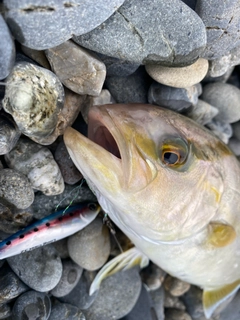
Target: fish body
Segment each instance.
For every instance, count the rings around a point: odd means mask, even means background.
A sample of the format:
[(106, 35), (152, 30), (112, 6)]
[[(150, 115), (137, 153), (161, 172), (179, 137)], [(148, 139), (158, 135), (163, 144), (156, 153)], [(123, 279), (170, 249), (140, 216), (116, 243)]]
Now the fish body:
[(125, 234), (129, 237), (136, 247), (155, 263), (170, 274), (204, 289), (203, 300), (206, 317), (210, 317), (217, 308), (236, 292), (240, 285), (240, 169), (239, 162), (225, 144), (207, 130), (190, 119), (166, 109), (150, 105), (119, 105), (99, 105), (90, 109), (89, 116), (88, 139), (70, 127), (64, 133), (64, 140), (70, 155), (77, 167), (82, 172), (90, 187), (96, 195), (102, 208)]
[(56, 241), (66, 237), (82, 229), (95, 219), (100, 210), (100, 206), (96, 203), (84, 202), (59, 211), (58, 211), (30, 225), (0, 242), (0, 259), (4, 259), (36, 248)]

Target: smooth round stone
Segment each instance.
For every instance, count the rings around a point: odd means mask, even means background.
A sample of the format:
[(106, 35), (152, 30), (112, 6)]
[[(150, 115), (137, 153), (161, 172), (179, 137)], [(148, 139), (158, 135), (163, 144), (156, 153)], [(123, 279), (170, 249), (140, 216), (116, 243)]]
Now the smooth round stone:
[(78, 170), (72, 160), (63, 141), (61, 141), (58, 145), (55, 152), (54, 157), (59, 167), (65, 183), (72, 185), (80, 181), (82, 177), (82, 175)]
[(7, 259), (10, 266), (23, 282), (33, 289), (40, 292), (45, 292), (53, 289), (57, 285), (61, 278), (62, 274), (62, 264), (61, 260), (56, 251), (52, 245), (48, 245), (33, 250), (25, 252)]
[(238, 121), (240, 118), (240, 90), (234, 86), (229, 84), (216, 82), (218, 83), (211, 83), (204, 86), (203, 91), (201, 98), (203, 100), (215, 107), (218, 108), (219, 112), (215, 119), (230, 123)]
[(184, 304), (178, 297), (174, 296), (173, 296), (167, 291), (165, 291), (164, 294), (164, 307), (167, 308), (172, 308), (182, 310), (186, 310), (186, 308)]
[(60, 112), (63, 107), (64, 97), (64, 92), (62, 84), (55, 75), (55, 74), (48, 70), (26, 62), (18, 62), (15, 66), (7, 79), (7, 82), (5, 96), (3, 100), (3, 106), (6, 112), (10, 113), (14, 119), (22, 133), (30, 137), (35, 139), (47, 136), (53, 132), (57, 124), (59, 111)]
[(26, 175), (31, 183), (33, 188), (42, 191), (46, 195), (52, 195), (61, 194), (64, 189), (64, 181), (59, 168), (51, 153), (49, 149), (38, 144), (30, 140), (26, 139), (19, 139), (19, 140), (15, 148), (12, 149), (9, 153), (5, 155), (5, 159), (9, 167), (14, 169)]
[(78, 283), (79, 280), (82, 274), (83, 269), (73, 262), (74, 261), (68, 260), (62, 260), (62, 265), (63, 269), (61, 278), (59, 282), (56, 287), (51, 290), (51, 294), (56, 297), (61, 297), (66, 295), (70, 293)]
[(70, 257), (69, 256), (67, 244), (67, 238), (63, 238), (63, 239), (57, 241), (52, 243), (52, 244), (57, 252), (61, 259), (65, 259)]
[(96, 270), (102, 267), (107, 260), (109, 256), (110, 252), (110, 242), (109, 231), (107, 227), (103, 224), (102, 219), (98, 218), (91, 223), (82, 230), (76, 233), (68, 238), (68, 248), (69, 254), (73, 261), (83, 268), (91, 271)]
[(202, 300), (202, 290), (199, 288), (195, 286), (191, 286), (189, 291), (186, 292), (181, 298), (185, 305), (188, 313), (192, 318), (193, 319), (206, 319), (204, 315)]
[(83, 312), (76, 307), (69, 304), (61, 303), (58, 302), (53, 305), (52, 308), (50, 316), (48, 319), (49, 320), (63, 320), (61, 319), (68, 320), (86, 320), (85, 316), (84, 316)]
[(220, 139), (226, 144), (228, 144), (228, 142), (232, 135), (232, 128), (230, 124), (228, 123), (219, 121), (214, 118), (211, 122), (207, 123), (206, 126)]
[(148, 290), (153, 291), (158, 289), (161, 287), (167, 273), (156, 265), (152, 263), (153, 264), (150, 264), (140, 272), (141, 277), (144, 284), (147, 286)]
[(31, 185), (29, 181), (26, 176), (19, 172), (15, 170), (9, 169), (2, 169), (0, 172), (0, 198), (2, 198), (1, 202), (5, 202), (16, 207), (20, 209), (25, 209), (29, 207), (33, 203), (34, 199), (34, 193)]
[(180, 112), (184, 111), (192, 105), (196, 105), (198, 100), (198, 89), (196, 85), (186, 88), (175, 88), (167, 86), (155, 82), (149, 87), (148, 98), (148, 103), (153, 104), (170, 109), (174, 111)]
[(45, 320), (49, 319), (49, 316), (51, 312), (51, 302), (47, 294), (33, 291), (28, 291), (20, 296), (16, 301), (14, 304), (12, 312), (12, 316), (14, 320), (34, 320), (36, 319), (41, 320)]
[(73, 34), (79, 35), (87, 33), (95, 28), (103, 22), (119, 8), (125, 0), (99, 0), (96, 5), (96, 0), (77, 0), (73, 2), (68, 2), (64, 0), (45, 0), (44, 2), (40, 0), (24, 0), (17, 2), (14, 0), (4, 0), (5, 12), (5, 17), (14, 37), (22, 44), (30, 48), (38, 50), (44, 50), (58, 45), (71, 38)]
[(138, 268), (132, 268), (125, 271), (119, 272), (103, 280), (102, 282), (96, 298), (92, 305), (85, 311), (86, 319), (91, 320), (108, 320), (117, 319), (121, 318), (125, 316), (132, 310), (136, 303), (139, 297), (141, 291), (142, 285), (140, 277), (138, 272)]
[(208, 60), (200, 58), (196, 62), (189, 66), (183, 67), (174, 67), (176, 68), (167, 67), (155, 64), (149, 64), (145, 66), (146, 70), (151, 77), (156, 81), (162, 84), (173, 87), (180, 88), (184, 88), (189, 87), (200, 82), (204, 78), (207, 73), (208, 69)]
[(6, 23), (1, 14), (0, 16), (0, 40), (1, 38), (0, 45), (0, 53), (1, 51), (0, 58), (0, 80), (4, 79), (8, 76), (12, 69), (14, 64), (15, 58), (15, 47), (13, 39)]
[(141, 64), (158, 62), (170, 66), (180, 66), (192, 64), (202, 53), (206, 44), (206, 32), (204, 24), (197, 14), (182, 2), (175, 0), (170, 1), (164, 0), (143, 0), (140, 2), (137, 0), (126, 0), (120, 8), (106, 21), (101, 25), (90, 32), (77, 37), (73, 37), (74, 41), (87, 48), (103, 54), (135, 63)]
[(192, 105), (191, 107), (186, 110), (186, 115), (198, 123), (202, 125), (204, 125), (210, 122), (219, 112), (219, 110), (206, 102), (202, 100), (198, 99), (198, 101), (196, 105)]
[(0, 116), (0, 155), (2, 155), (8, 153), (16, 144), (21, 134), (21, 133), (15, 123), (9, 115), (1, 111)]
[(165, 278), (164, 285), (165, 289), (170, 292), (171, 295), (173, 296), (177, 296), (177, 297), (182, 295), (190, 289), (190, 284), (183, 281), (179, 279), (172, 277), (169, 275)]
[(231, 138), (230, 140), (229, 138), (228, 146), (236, 156), (240, 156), (240, 142), (239, 140), (235, 138)]
[(185, 312), (181, 310), (173, 309), (167, 309), (165, 312), (165, 318), (163, 319), (168, 320), (192, 320), (192, 318)]

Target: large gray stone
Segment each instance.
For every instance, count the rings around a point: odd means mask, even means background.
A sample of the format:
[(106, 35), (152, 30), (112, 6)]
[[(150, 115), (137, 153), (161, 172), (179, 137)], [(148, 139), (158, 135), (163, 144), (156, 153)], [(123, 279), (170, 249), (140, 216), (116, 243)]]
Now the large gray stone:
[(160, 63), (165, 65), (174, 66), (188, 65), (194, 62), (200, 56), (204, 49), (206, 44), (206, 33), (204, 24), (197, 14), (181, 1), (175, 0), (170, 1), (164, 0), (126, 0), (122, 6), (106, 21), (101, 25), (89, 33), (77, 37), (73, 37), (74, 41), (89, 49), (111, 56), (121, 59), (137, 63)]

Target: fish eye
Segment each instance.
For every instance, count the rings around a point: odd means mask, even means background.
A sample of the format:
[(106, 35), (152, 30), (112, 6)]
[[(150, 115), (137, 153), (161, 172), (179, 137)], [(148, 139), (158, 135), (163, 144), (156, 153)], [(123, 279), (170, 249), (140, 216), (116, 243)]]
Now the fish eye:
[(168, 165), (174, 165), (178, 163), (180, 155), (174, 152), (171, 152), (167, 151), (162, 154), (162, 162), (163, 162)]
[(98, 206), (94, 203), (90, 203), (88, 206), (88, 207), (91, 211), (95, 211), (97, 207)]
[(186, 162), (188, 157), (189, 149), (187, 142), (184, 140), (180, 138), (168, 138), (163, 140), (160, 151), (160, 158), (162, 163), (166, 166), (173, 168), (178, 168)]

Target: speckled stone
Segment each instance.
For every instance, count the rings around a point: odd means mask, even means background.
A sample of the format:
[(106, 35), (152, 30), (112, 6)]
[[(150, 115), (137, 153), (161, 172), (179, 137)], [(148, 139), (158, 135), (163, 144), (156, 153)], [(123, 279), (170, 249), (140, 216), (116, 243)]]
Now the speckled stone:
[(204, 49), (206, 42), (206, 33), (204, 24), (195, 12), (182, 2), (175, 0), (170, 1), (162, 0), (143, 0), (140, 2), (137, 0), (126, 0), (122, 6), (107, 20), (101, 25), (90, 32), (78, 37), (73, 37), (74, 41), (87, 48), (103, 54), (132, 62), (141, 64), (158, 62), (162, 64), (178, 66), (191, 64), (200, 56)]
[(21, 133), (15, 123), (9, 115), (4, 112), (1, 111), (0, 114), (0, 155), (2, 155), (8, 153), (16, 144), (21, 134)]
[(184, 88), (189, 87), (200, 82), (204, 78), (207, 73), (208, 69), (208, 60), (200, 58), (194, 63), (189, 66), (176, 68), (167, 67), (155, 64), (149, 64), (145, 66), (146, 70), (151, 77), (156, 81), (162, 84), (173, 87), (180, 88)]
[(9, 204), (14, 206), (20, 209), (25, 209), (29, 207), (33, 203), (34, 199), (34, 193), (30, 183), (26, 176), (12, 169), (2, 169), (0, 172), (0, 199), (3, 204)]
[(226, 144), (228, 144), (228, 142), (232, 135), (232, 128), (230, 124), (228, 123), (217, 120), (214, 118), (213, 120), (206, 124), (207, 129), (208, 128), (218, 137)]
[(19, 62), (14, 67), (7, 79), (7, 82), (5, 96), (3, 100), (3, 106), (6, 112), (10, 113), (13, 117), (18, 126), (20, 131), (26, 135), (37, 140), (38, 137), (45, 137), (52, 133), (57, 125), (58, 115), (63, 106), (64, 98), (64, 92), (62, 84), (52, 72), (48, 70), (26, 62)]
[(103, 62), (95, 55), (89, 51), (79, 46), (75, 43), (70, 40), (56, 47), (46, 50), (46, 54), (52, 68), (55, 73), (59, 78), (64, 85), (71, 90), (79, 94), (97, 96), (100, 94), (106, 75), (106, 68)]
[(192, 320), (192, 318), (185, 312), (181, 310), (173, 309), (167, 309), (165, 312), (165, 320)]
[(62, 275), (60, 280), (56, 287), (55, 287), (51, 290), (51, 294), (56, 297), (61, 297), (66, 295), (70, 293), (78, 283), (80, 278), (82, 274), (83, 269), (80, 267), (75, 263), (69, 259), (70, 260), (62, 260), (62, 264), (63, 268)]
[(68, 248), (69, 254), (73, 261), (83, 268), (91, 271), (99, 269), (107, 260), (109, 256), (110, 252), (110, 246), (109, 229), (103, 224), (102, 219), (98, 218), (91, 223), (82, 230), (76, 233), (68, 238)]
[(47, 320), (49, 317), (51, 310), (51, 302), (47, 294), (34, 291), (28, 291), (20, 296), (16, 301), (14, 304), (12, 312), (12, 316), (14, 320), (31, 320), (35, 319), (42, 320)]
[(15, 147), (9, 153), (5, 155), (5, 159), (9, 167), (14, 169), (22, 173), (27, 176), (32, 185), (32, 188), (42, 191), (46, 195), (52, 195), (61, 194), (64, 189), (64, 181), (59, 168), (51, 153), (48, 148), (42, 146), (30, 140), (21, 138)]
[(178, 279), (173, 277), (169, 275), (165, 278), (164, 282), (164, 286), (167, 291), (169, 291), (172, 296), (177, 296), (177, 297), (182, 295), (190, 289), (190, 284)]
[(210, 122), (219, 112), (219, 110), (208, 103), (200, 99), (197, 100), (199, 101), (195, 104), (197, 105), (192, 105), (191, 107), (186, 110), (186, 115), (190, 118), (202, 125), (204, 125)]
[(33, 289), (40, 292), (45, 292), (53, 289), (57, 285), (61, 278), (62, 272), (62, 264), (61, 260), (56, 251), (52, 245), (47, 245), (33, 250), (25, 252), (7, 259), (9, 264), (13, 270), (23, 282)]
[(112, 15), (124, 1), (122, 0), (99, 0), (97, 4), (95, 0), (76, 0), (73, 2), (68, 2), (64, 0), (45, 0), (44, 2), (41, 0), (22, 0), (19, 2), (12, 0), (4, 0), (5, 10), (5, 16), (8, 23), (15, 38), (21, 43), (30, 48), (38, 50), (42, 50), (56, 46), (71, 38), (73, 34), (79, 35), (84, 34), (94, 29)]
[(53, 305), (52, 308), (50, 316), (48, 319), (49, 320), (63, 320), (61, 319), (68, 320), (86, 320), (86, 319), (82, 311), (76, 307), (69, 304), (61, 303), (58, 302)]

